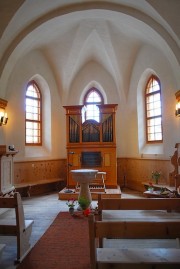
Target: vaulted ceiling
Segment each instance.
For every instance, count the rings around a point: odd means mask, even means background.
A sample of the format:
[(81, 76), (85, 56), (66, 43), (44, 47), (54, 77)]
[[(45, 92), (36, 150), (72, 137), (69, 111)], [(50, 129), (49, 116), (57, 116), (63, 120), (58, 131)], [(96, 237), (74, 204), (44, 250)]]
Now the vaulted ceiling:
[(179, 65), (180, 61), (180, 54), (179, 50), (180, 40), (180, 21), (179, 16), (180, 4), (180, 0), (129, 0), (101, 1), (47, 0), (0, 0), (0, 15), (2, 23), (0, 25), (0, 77), (6, 69), (10, 72), (16, 62), (26, 54), (34, 50), (40, 50), (45, 56), (56, 76), (56, 80), (60, 82), (64, 90), (68, 89), (78, 72), (90, 62), (94, 61), (105, 68), (114, 79), (116, 85), (120, 85), (122, 76), (128, 76), (128, 71), (131, 67), (138, 52), (143, 46), (152, 46), (169, 55), (169, 60), (175, 59)]

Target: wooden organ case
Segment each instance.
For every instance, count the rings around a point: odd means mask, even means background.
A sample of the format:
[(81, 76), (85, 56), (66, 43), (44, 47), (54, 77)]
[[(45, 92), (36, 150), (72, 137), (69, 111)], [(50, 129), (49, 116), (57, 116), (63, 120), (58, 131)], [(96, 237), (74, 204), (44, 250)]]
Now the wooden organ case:
[(105, 181), (106, 187), (115, 188), (117, 187), (117, 168), (116, 145), (115, 118), (116, 108), (117, 110), (117, 104), (107, 104), (103, 105), (98, 105), (99, 110), (100, 114), (100, 123), (94, 120), (90, 120), (82, 121), (82, 105), (70, 106), (63, 106), (66, 110), (67, 142), (67, 186), (71, 188), (75, 187), (75, 183), (71, 175), (70, 170), (79, 169), (96, 169), (100, 172), (106, 172), (106, 176)]

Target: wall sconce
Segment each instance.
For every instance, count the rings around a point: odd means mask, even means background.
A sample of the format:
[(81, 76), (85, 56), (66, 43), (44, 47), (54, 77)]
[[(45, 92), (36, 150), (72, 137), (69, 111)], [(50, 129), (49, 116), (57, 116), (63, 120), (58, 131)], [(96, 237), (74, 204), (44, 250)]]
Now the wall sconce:
[(0, 98), (0, 126), (5, 125), (6, 125), (8, 120), (7, 113), (6, 114), (5, 109), (7, 105), (7, 101), (3, 99)]
[(180, 117), (180, 90), (175, 93), (176, 99), (176, 106), (175, 115), (178, 117)]

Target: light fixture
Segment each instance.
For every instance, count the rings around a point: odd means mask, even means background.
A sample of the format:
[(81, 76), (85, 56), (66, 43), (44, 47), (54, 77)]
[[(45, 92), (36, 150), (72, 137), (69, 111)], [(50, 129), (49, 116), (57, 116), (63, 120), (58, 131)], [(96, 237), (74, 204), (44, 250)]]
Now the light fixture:
[(7, 101), (3, 99), (0, 98), (0, 126), (5, 125), (6, 125), (8, 120), (7, 113), (6, 114), (5, 109), (7, 105)]
[(180, 90), (175, 93), (176, 99), (176, 106), (175, 115), (178, 117), (180, 117)]

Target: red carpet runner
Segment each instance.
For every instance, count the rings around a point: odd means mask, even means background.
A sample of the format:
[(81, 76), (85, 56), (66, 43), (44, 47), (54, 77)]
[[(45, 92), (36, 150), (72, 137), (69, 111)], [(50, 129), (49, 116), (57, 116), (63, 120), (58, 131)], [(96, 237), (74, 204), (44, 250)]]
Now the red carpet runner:
[(60, 212), (54, 221), (45, 233), (36, 244), (20, 265), (18, 265), (17, 269), (90, 269), (90, 265), (89, 246), (88, 242), (89, 238), (88, 231), (88, 221), (87, 217), (80, 215), (72, 217), (68, 212)]

